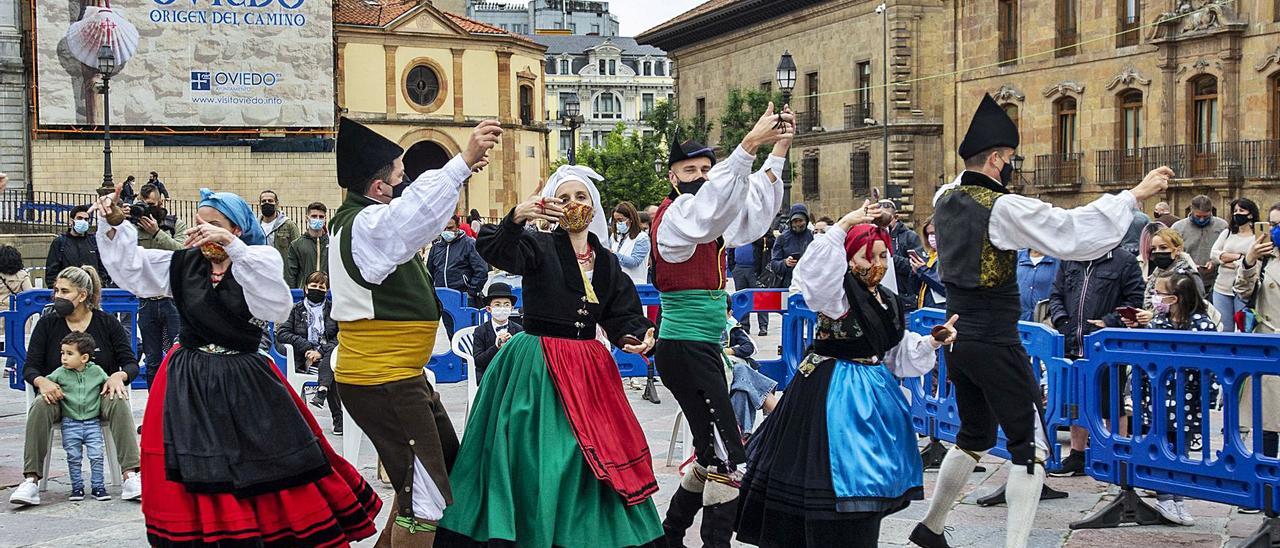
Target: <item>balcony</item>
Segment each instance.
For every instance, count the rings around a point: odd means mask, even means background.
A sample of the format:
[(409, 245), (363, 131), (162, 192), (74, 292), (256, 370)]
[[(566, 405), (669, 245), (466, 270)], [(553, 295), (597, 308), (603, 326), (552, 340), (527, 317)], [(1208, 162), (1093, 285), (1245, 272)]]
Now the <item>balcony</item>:
[(817, 110), (805, 112), (795, 112), (796, 122), (796, 131), (797, 135), (807, 134), (822, 130), (821, 119), (821, 112)]
[(1243, 179), (1260, 178), (1271, 179), (1280, 178), (1280, 140), (1256, 140), (1148, 147), (1134, 150), (1116, 150), (1100, 151), (1096, 153), (1098, 182), (1103, 183), (1136, 183), (1150, 170), (1163, 165), (1169, 166), (1179, 179)]
[[(873, 114), (873, 106), (871, 102), (861, 102), (863, 103), (848, 104), (844, 105), (844, 128), (848, 130), (872, 126), (875, 124), (875, 118)], [(869, 119), (873, 123), (866, 123)]]
[(1081, 162), (1084, 153), (1060, 153), (1036, 156), (1034, 183), (1037, 187), (1049, 189), (1078, 189), (1083, 182), (1081, 175)]
[(1016, 39), (1001, 39), (999, 42), (999, 56), (1000, 66), (1004, 66), (1013, 64), (1017, 56), (1018, 43)]
[(1118, 20), (1118, 27), (1120, 34), (1117, 35), (1117, 48), (1132, 46), (1139, 44), (1141, 40), (1140, 30), (1141, 24), (1140, 19), (1135, 15), (1122, 15)]

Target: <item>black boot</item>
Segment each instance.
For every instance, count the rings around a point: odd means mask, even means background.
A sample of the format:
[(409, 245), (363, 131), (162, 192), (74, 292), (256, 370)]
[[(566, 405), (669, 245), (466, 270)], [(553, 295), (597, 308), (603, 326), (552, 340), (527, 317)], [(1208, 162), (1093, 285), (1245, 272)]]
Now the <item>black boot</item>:
[(684, 548), (683, 539), (687, 530), (692, 526), (698, 511), (702, 508), (702, 495), (688, 490), (683, 487), (679, 487), (671, 500), (663, 525), (665, 539), (670, 548)]
[(731, 501), (716, 505), (704, 507), (701, 528), (701, 537), (703, 541), (703, 548), (730, 548), (738, 505), (738, 498)]

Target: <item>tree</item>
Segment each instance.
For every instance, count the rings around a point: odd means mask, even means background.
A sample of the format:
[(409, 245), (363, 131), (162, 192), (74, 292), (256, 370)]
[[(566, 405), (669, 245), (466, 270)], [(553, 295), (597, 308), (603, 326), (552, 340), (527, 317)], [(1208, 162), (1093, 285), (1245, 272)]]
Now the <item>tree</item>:
[[(720, 152), (725, 155), (731, 153), (741, 142), (767, 109), (768, 103), (772, 101), (775, 106), (775, 112), (780, 111), (783, 107), (781, 94), (762, 90), (752, 89), (744, 90), (735, 88), (730, 90), (727, 97), (725, 110), (720, 119), (721, 127)], [(757, 160), (763, 163), (770, 151), (765, 149), (757, 152)]]
[[(668, 192), (668, 181), (654, 170), (655, 160), (665, 164), (665, 154), (656, 135), (647, 137), (641, 132), (629, 132), (623, 124), (619, 124), (606, 137), (601, 146), (583, 146), (576, 153), (577, 164), (592, 168), (605, 179), (597, 184), (601, 197), (602, 206), (609, 210), (622, 201), (630, 201), (639, 209), (660, 202)], [(555, 167), (567, 163), (561, 160)]]

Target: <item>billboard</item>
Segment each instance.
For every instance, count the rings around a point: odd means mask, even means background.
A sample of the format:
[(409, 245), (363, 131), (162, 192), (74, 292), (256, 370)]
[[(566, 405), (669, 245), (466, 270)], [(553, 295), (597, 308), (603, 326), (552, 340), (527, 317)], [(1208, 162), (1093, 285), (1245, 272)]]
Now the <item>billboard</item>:
[(38, 121), (40, 125), (100, 125), (103, 119), (102, 97), (96, 90), (102, 80), (96, 67), (101, 44), (111, 44), (118, 65), (109, 82), (112, 126), (151, 126), (332, 127), (334, 118), (332, 0), (35, 0)]

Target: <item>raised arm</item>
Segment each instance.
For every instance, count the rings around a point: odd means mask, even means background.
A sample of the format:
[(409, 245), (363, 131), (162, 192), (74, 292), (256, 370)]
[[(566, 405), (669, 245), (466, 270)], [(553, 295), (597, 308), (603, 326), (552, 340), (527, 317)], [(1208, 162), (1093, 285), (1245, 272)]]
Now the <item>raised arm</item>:
[(726, 246), (735, 247), (752, 243), (769, 231), (773, 223), (782, 201), (784, 185), (782, 179), (785, 163), (785, 157), (770, 154), (759, 170), (749, 176), (747, 182), (746, 200), (742, 210), (725, 231), (724, 236)]
[(440, 233), (455, 210), (461, 187), (474, 171), (487, 165), (486, 153), (499, 142), (502, 131), (498, 122), (490, 120), (479, 123), (473, 131), (465, 151), (456, 156), (440, 169), (425, 172), (406, 188), (403, 195), (387, 204), (367, 207), (357, 215), (352, 228), (352, 257), (362, 276), (368, 283), (379, 284), (400, 265), (413, 258), (416, 253)]
[(1024, 248), (1032, 248), (1063, 260), (1085, 261), (1094, 259), (1119, 245), (1131, 224), (1135, 209), (1139, 207), (1142, 201), (1166, 189), (1173, 172), (1166, 166), (1151, 171), (1138, 186), (1115, 195), (1105, 195), (1084, 206), (1066, 210), (1033, 198), (1012, 194), (1006, 194), (996, 199), (991, 211), (988, 235), (993, 246), (1001, 250), (1014, 251)]
[(830, 318), (841, 318), (848, 312), (849, 306), (843, 287), (844, 277), (849, 268), (843, 244), (846, 236), (846, 227), (837, 224), (815, 239), (795, 267), (795, 280), (809, 308)]
[(105, 218), (100, 216), (98, 220), (100, 228), (96, 235), (100, 259), (117, 286), (128, 291), (141, 298), (171, 297), (169, 269), (173, 251), (158, 249), (145, 249), (138, 246), (136, 229), (132, 224), (126, 222), (114, 227), (110, 226)]

